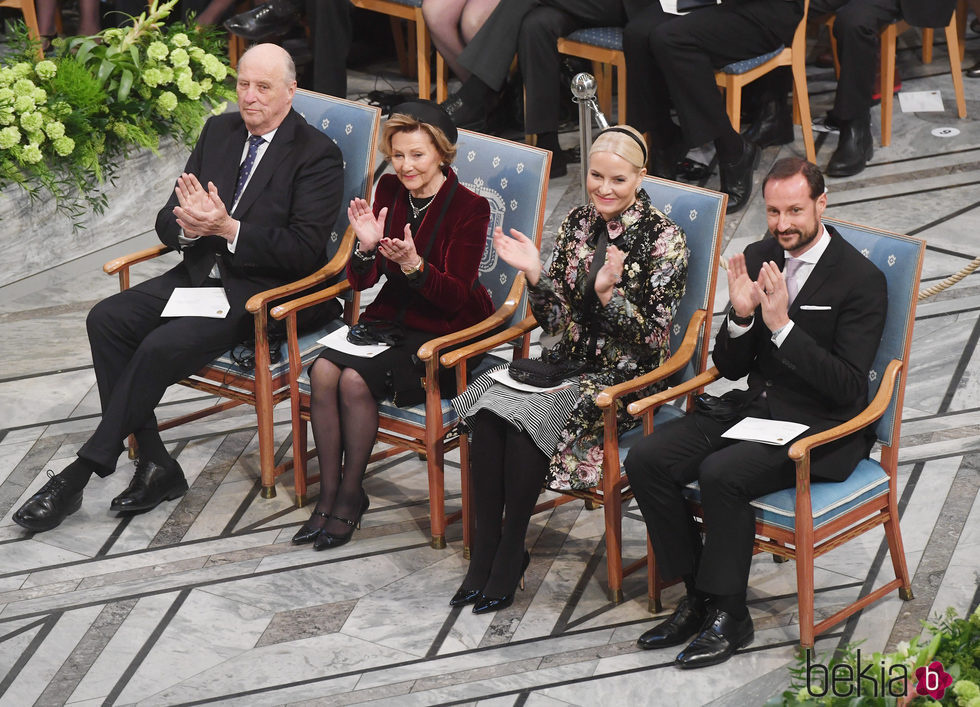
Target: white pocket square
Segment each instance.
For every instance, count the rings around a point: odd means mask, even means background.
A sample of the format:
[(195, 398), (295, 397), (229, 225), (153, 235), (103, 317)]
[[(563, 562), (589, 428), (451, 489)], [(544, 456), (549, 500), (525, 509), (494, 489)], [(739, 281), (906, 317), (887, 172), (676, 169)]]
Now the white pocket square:
[(821, 311), (827, 311), (832, 309), (832, 307), (828, 305), (801, 305), (800, 310)]

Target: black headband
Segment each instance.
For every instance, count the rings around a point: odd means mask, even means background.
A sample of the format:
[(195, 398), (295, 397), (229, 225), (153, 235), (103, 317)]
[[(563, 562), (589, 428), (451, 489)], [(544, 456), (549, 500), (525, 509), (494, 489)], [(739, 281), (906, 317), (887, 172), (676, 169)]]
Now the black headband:
[(402, 103), (392, 108), (391, 115), (398, 114), (405, 114), (419, 121), (437, 128), (443, 132), (451, 144), (456, 144), (458, 135), (456, 126), (445, 110), (436, 103), (428, 100), (417, 99)]
[(640, 146), (644, 163), (647, 161), (648, 157), (647, 147), (644, 142), (644, 141), (631, 131), (617, 126), (613, 126), (602, 130), (596, 137), (596, 141), (602, 135), (606, 133), (615, 132), (621, 133), (629, 136)]

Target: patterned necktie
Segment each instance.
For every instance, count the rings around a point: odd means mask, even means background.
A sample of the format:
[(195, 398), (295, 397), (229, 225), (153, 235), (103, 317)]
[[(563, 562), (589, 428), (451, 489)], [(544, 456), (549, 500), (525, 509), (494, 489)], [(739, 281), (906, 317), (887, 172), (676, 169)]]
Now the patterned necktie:
[(786, 260), (783, 273), (787, 288), (788, 294), (788, 304), (792, 304), (796, 297), (799, 291), (799, 283), (797, 278), (797, 274), (804, 261), (800, 259), (792, 257), (787, 257)]
[(239, 175), (234, 198), (232, 203), (233, 207), (237, 203), (254, 167), (259, 146), (264, 142), (264, 138), (261, 136), (249, 136), (249, 141), (248, 153), (244, 161), (240, 167)]

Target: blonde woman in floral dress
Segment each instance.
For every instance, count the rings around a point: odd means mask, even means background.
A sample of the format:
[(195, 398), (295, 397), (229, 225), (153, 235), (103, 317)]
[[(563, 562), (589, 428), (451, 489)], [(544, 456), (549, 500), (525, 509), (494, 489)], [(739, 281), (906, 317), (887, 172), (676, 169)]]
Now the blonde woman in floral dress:
[[(476, 509), (476, 530), (469, 569), (450, 606), (474, 604), (474, 614), (508, 607), (529, 560), (524, 544), (529, 518), (543, 484), (556, 489), (582, 489), (598, 485), (602, 466), (603, 422), (594, 398), (602, 389), (653, 370), (669, 356), (669, 334), (673, 315), (685, 289), (688, 255), (683, 231), (651, 204), (641, 185), (648, 151), (640, 133), (628, 126), (615, 126), (600, 133), (589, 152), (588, 204), (574, 209), (560, 227), (550, 268), (546, 272), (533, 241), (513, 228), (508, 237), (498, 228), (493, 242), (499, 256), (526, 274), (532, 312), (546, 334), (560, 337), (550, 353), (552, 358), (581, 360), (587, 368), (554, 392), (525, 393), (496, 382), (484, 374), (452, 403), (472, 431), (471, 476)], [(619, 417), (626, 421), (625, 405), (655, 391), (650, 387), (627, 398), (619, 405)], [(604, 252), (602, 264), (589, 273), (596, 254)]]

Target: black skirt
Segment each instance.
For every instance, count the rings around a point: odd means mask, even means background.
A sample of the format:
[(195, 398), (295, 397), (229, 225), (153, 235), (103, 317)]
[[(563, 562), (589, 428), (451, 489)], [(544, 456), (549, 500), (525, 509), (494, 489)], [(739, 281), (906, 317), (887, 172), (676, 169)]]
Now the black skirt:
[[(376, 356), (368, 358), (355, 356), (327, 348), (317, 356), (329, 361), (342, 369), (351, 367), (364, 379), (376, 401), (392, 399), (397, 407), (408, 407), (424, 402), (424, 365), (416, 356), (418, 349), (422, 344), (440, 335), (405, 327), (403, 341)], [(440, 390), (442, 398), (450, 398), (456, 395), (455, 373), (440, 368)]]

